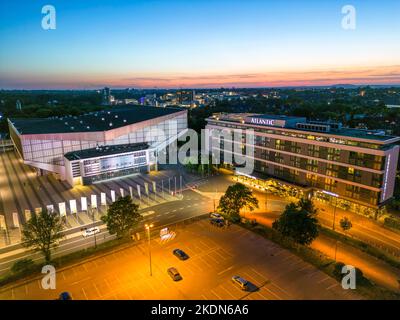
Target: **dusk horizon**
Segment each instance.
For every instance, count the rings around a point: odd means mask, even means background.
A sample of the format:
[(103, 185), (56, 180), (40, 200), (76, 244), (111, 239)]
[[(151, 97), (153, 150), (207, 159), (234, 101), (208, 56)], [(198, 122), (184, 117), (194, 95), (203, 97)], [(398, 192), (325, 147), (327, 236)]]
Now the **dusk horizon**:
[(399, 36), (400, 24), (396, 15), (400, 8), (398, 1), (385, 1), (385, 7), (380, 3), (356, 1), (352, 4), (357, 8), (357, 23), (354, 29), (342, 28), (342, 8), (345, 4), (337, 0), (326, 3), (307, 1), (307, 7), (303, 3), (260, 1), (254, 1), (250, 4), (239, 1), (194, 1), (190, 3), (178, 0), (166, 2), (154, 1), (118, 1), (116, 6), (112, 1), (63, 2), (58, 0), (51, 3), (56, 10), (57, 23), (54, 29), (46, 30), (41, 27), (43, 2), (34, 1), (18, 1), (0, 4), (0, 37), (3, 41), (0, 57), (0, 89), (92, 89), (104, 87), (119, 88), (130, 87), (147, 89), (162, 88), (168, 89), (237, 87), (244, 88), (306, 86), (322, 86), (338, 84), (371, 85), (400, 85), (400, 40)]

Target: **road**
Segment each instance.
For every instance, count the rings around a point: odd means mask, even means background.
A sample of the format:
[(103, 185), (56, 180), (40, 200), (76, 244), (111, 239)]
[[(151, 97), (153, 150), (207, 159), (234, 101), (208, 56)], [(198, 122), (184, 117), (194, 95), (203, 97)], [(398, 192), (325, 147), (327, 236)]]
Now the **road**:
[[(347, 211), (337, 208), (335, 222), (335, 231), (341, 232), (339, 221), (344, 217), (348, 217), (353, 226), (346, 234), (372, 245), (382, 250), (391, 255), (395, 258), (400, 260), (400, 232), (396, 232), (389, 229), (385, 228), (379, 223), (362, 215)], [(267, 214), (272, 219), (277, 219), (288, 203), (295, 200), (294, 198), (288, 199), (260, 191), (255, 188), (251, 188), (259, 201), (259, 208), (253, 212)], [(220, 197), (225, 191), (229, 185), (235, 182), (232, 175), (224, 174), (210, 179), (209, 183), (200, 186), (197, 191), (201, 194), (211, 199)], [(321, 224), (328, 228), (332, 228), (334, 215), (334, 211), (332, 206), (317, 201), (313, 201), (318, 209), (318, 219)], [(252, 213), (249, 211), (248, 216), (250, 217)]]
[[(198, 215), (204, 214), (212, 210), (212, 200), (190, 190), (186, 190), (182, 192), (184, 199), (165, 203), (148, 208), (141, 211), (145, 218), (139, 223), (138, 230), (142, 231), (145, 223), (153, 223), (155, 227), (169, 224)], [(53, 252), (53, 257), (56, 257), (94, 246), (94, 237), (83, 238), (80, 231), (72, 235), (68, 235), (66, 239), (61, 241), (59, 247)], [(15, 262), (23, 258), (29, 258), (36, 262), (43, 261), (42, 255), (37, 252), (35, 253), (22, 248), (4, 254), (0, 254), (0, 274), (6, 273)], [(96, 241), (98, 244), (115, 238), (107, 232), (105, 225), (100, 225), (101, 233), (96, 234)], [(97, 222), (96, 225), (102, 224)]]

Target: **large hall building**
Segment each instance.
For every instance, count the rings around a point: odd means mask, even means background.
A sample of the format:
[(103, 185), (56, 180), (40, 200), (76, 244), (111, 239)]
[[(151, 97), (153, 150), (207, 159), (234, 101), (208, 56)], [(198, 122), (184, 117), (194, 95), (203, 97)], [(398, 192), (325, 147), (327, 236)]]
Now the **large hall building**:
[(40, 119), (30, 119), (16, 118), (8, 119), (10, 135), (16, 150), (24, 163), (37, 169), (39, 174), (52, 173), (56, 175), (61, 179), (68, 181), (70, 185), (86, 184), (143, 171), (149, 171), (157, 168), (158, 157), (160, 152), (168, 152), (168, 146), (176, 140), (187, 131), (187, 111), (177, 108), (163, 108), (135, 106), (120, 108), (113, 108), (109, 110), (92, 112), (78, 116), (69, 116)]

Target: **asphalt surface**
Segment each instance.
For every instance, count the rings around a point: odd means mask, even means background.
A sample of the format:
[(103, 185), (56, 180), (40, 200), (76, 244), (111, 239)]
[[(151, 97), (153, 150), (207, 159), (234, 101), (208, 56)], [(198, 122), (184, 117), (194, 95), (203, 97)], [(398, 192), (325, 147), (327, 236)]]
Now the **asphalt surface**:
[[(153, 223), (155, 227), (171, 224), (178, 221), (204, 214), (212, 210), (213, 204), (211, 200), (196, 193), (190, 190), (183, 191), (183, 199), (164, 203), (140, 211), (145, 218), (139, 224), (137, 228), (139, 232), (143, 232), (145, 223)], [(72, 237), (61, 241), (59, 246), (53, 253), (53, 257), (56, 257), (94, 246), (95, 242), (94, 236), (84, 238), (80, 232), (76, 232)], [(23, 258), (29, 258), (36, 262), (43, 261), (41, 253), (28, 251), (25, 249), (20, 249), (13, 252), (0, 255), (0, 274), (7, 272), (15, 262)], [(96, 243), (98, 244), (116, 238), (109, 234), (105, 225), (101, 225), (101, 233), (96, 234)], [(94, 225), (100, 225), (97, 221)]]
[[(150, 275), (149, 250), (147, 241), (94, 259), (86, 260), (79, 264), (58, 270), (56, 274), (56, 289), (42, 290), (41, 277), (0, 290), (0, 299), (55, 299), (60, 292), (67, 291), (76, 299), (88, 300), (95, 299), (175, 299), (230, 300), (246, 299), (269, 300), (304, 299), (357, 299), (361, 298), (352, 290), (344, 290), (338, 282), (296, 256), (266, 239), (236, 225), (232, 225), (226, 229), (212, 226), (207, 219), (174, 229), (174, 237), (168, 240), (162, 240), (157, 236), (151, 241), (152, 275)], [(250, 282), (249, 291), (243, 291), (230, 281), (233, 275), (238, 275)], [(184, 279), (174, 282), (167, 273), (169, 267), (176, 267)], [(182, 261), (173, 255), (172, 251), (177, 248), (184, 250), (189, 256), (188, 260)]]

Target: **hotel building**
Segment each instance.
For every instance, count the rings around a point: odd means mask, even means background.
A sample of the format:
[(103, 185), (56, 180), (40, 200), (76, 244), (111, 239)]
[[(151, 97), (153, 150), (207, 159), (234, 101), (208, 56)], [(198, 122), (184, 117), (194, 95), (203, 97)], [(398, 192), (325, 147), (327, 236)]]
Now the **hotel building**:
[(163, 108), (136, 106), (127, 107), (89, 113), (78, 116), (69, 116), (40, 119), (8, 119), (10, 135), (16, 150), (24, 163), (36, 168), (39, 174), (50, 173), (57, 175), (60, 179), (68, 181), (70, 185), (85, 184), (143, 171), (157, 169), (158, 157), (160, 152), (168, 152), (168, 147), (187, 131), (187, 111), (179, 108)]
[[(358, 211), (362, 210), (376, 213), (393, 195), (396, 171), (398, 159), (400, 137), (388, 136), (381, 132), (376, 131), (345, 128), (340, 123), (307, 121), (305, 117), (295, 117), (255, 114), (216, 114), (207, 119), (207, 128), (215, 131), (211, 139), (219, 139), (213, 143), (211, 151), (215, 157), (219, 152), (219, 158), (223, 161), (223, 148), (227, 130), (233, 137), (233, 131), (239, 129), (254, 129), (254, 139), (251, 143), (254, 147), (254, 171), (251, 176), (247, 175), (247, 179), (256, 180), (258, 186), (267, 186), (267, 181), (271, 179), (299, 189), (302, 194), (306, 193), (324, 201), (339, 202), (350, 210)], [(246, 148), (246, 143), (243, 134), (242, 141), (234, 142), (241, 144), (240, 148)], [(240, 175), (240, 168), (236, 168), (236, 172)]]

